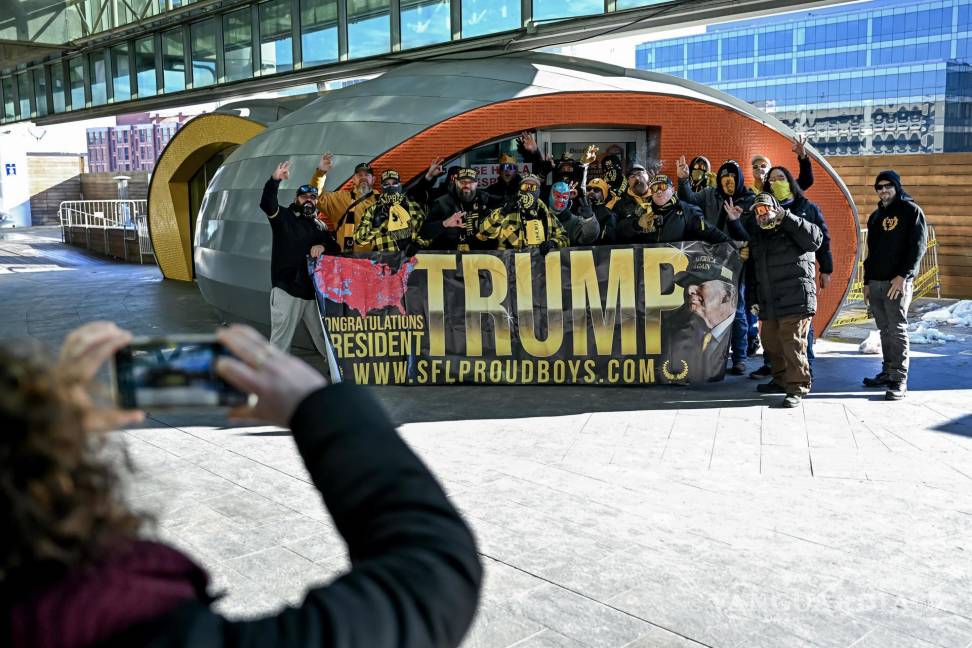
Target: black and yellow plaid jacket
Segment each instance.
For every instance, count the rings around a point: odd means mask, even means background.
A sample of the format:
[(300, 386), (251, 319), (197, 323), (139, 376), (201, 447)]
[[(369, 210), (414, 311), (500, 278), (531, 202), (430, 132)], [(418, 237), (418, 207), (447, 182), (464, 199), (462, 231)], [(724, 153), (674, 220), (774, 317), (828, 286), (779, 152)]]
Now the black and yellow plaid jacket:
[[(526, 219), (521, 216), (521, 207), (518, 203), (511, 207), (507, 206), (495, 209), (482, 221), (478, 237), (483, 240), (490, 239), (497, 239), (498, 249), (519, 249), (529, 247), (537, 247), (542, 240), (530, 244), (526, 229)], [(536, 201), (529, 209), (537, 212), (541, 220), (545, 221), (545, 226), (543, 232), (543, 240), (548, 240), (552, 242), (559, 248), (565, 248), (569, 246), (568, 234), (556, 217), (542, 202)]]
[[(394, 216), (387, 213), (393, 203), (380, 198), (377, 202), (367, 208), (354, 232), (354, 242), (359, 245), (371, 244), (374, 251), (402, 251), (413, 242), (419, 247), (428, 247), (430, 243), (419, 234), (425, 219), (424, 209), (417, 203), (404, 197), (399, 204), (408, 211), (409, 222), (401, 223), (397, 222)], [(379, 218), (379, 224), (375, 227), (374, 218), (378, 210), (385, 211)]]

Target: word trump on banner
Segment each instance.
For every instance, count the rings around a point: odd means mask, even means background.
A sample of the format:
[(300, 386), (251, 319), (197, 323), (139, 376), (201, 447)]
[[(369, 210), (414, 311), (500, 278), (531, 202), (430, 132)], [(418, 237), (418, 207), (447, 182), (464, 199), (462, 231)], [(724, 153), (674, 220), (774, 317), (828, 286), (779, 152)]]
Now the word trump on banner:
[(385, 253), (319, 258), (312, 271), (323, 322), (344, 380), (369, 384), (532, 384), (647, 385), (661, 383), (694, 384), (723, 378), (742, 262), (732, 244), (712, 245), (688, 242), (674, 245), (583, 247), (552, 251), (543, 257), (537, 250), (467, 253), (425, 251), (412, 257)]

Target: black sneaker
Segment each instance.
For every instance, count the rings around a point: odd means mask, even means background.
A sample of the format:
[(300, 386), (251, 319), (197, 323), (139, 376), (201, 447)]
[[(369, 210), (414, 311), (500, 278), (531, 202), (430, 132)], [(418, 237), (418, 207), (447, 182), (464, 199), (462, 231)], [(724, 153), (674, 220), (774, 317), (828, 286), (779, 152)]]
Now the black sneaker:
[(880, 387), (888, 387), (891, 383), (890, 377), (886, 374), (880, 373), (872, 378), (866, 376), (863, 380), (863, 386), (873, 388)]
[(907, 393), (907, 388), (905, 384), (901, 382), (889, 382), (887, 385), (887, 390), (885, 394), (885, 400), (894, 401), (903, 399)]
[(757, 385), (756, 390), (757, 392), (765, 394), (774, 394), (785, 393), (785, 388), (774, 381), (770, 381), (770, 382)]
[(758, 380), (762, 379), (771, 375), (772, 371), (768, 365), (764, 364), (759, 368), (749, 374), (749, 378), (753, 379)]
[(760, 340), (758, 336), (751, 336), (748, 341), (747, 353), (748, 357), (752, 357), (757, 354), (761, 347)]
[(734, 375), (740, 376), (746, 374), (746, 366), (744, 362), (736, 362), (727, 370), (729, 374)]
[(784, 398), (781, 404), (781, 407), (786, 408), (793, 408), (798, 407), (802, 400), (802, 396), (795, 394), (787, 394)]

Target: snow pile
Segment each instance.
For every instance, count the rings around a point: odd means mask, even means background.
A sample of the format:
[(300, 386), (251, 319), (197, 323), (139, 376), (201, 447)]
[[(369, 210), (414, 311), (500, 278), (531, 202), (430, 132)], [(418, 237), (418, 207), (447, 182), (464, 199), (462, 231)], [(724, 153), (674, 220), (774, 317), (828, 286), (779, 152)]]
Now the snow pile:
[(928, 327), (924, 324), (919, 324), (915, 330), (909, 333), (910, 341), (913, 344), (930, 344), (942, 342), (954, 341), (958, 339), (955, 335), (945, 334), (933, 327)]
[(921, 317), (921, 321), (956, 326), (972, 327), (972, 300), (963, 300), (946, 307), (934, 309), (924, 313)]
[(920, 306), (916, 309), (918, 313), (923, 313), (942, 308), (939, 304), (933, 302), (925, 304)]
[(865, 340), (860, 343), (859, 352), (863, 354), (880, 354), (882, 351), (881, 347), (880, 332), (875, 330), (871, 332)]

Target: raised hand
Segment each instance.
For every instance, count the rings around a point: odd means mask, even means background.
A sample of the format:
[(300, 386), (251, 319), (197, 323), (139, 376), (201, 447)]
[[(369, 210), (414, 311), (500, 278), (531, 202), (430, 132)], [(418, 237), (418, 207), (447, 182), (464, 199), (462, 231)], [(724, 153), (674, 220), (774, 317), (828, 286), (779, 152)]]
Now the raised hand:
[(326, 173), (332, 168), (333, 164), (333, 154), (328, 151), (323, 154), (318, 165), (318, 168), (321, 172)]
[(588, 166), (596, 161), (597, 157), (597, 154), (599, 150), (597, 146), (592, 144), (593, 145), (588, 146), (585, 152), (581, 161), (581, 166)]
[(802, 134), (798, 134), (791, 139), (793, 144), (791, 150), (800, 158), (805, 158), (807, 155), (806, 147), (807, 141), (806, 135)]
[(290, 175), (290, 168), (291, 164), (289, 160), (278, 164), (271, 177), (275, 180), (285, 180), (289, 179)]
[(522, 131), (520, 135), (519, 139), (523, 146), (525, 150), (532, 152), (536, 151), (538, 148), (536, 140), (533, 134), (528, 131)]
[(690, 177), (690, 170), (685, 156), (683, 155), (678, 159), (676, 163), (677, 171), (677, 175), (679, 179), (684, 179)]
[(459, 228), (464, 227), (464, 212), (458, 211), (448, 218), (443, 221), (443, 226), (447, 228)]
[(444, 174), (445, 172), (443, 165), (445, 158), (441, 157), (436, 157), (431, 162), (426, 175), (426, 180), (432, 180)]
[(738, 220), (741, 216), (743, 212), (743, 208), (740, 206), (734, 204), (732, 199), (730, 198), (724, 202), (724, 208), (730, 220)]

